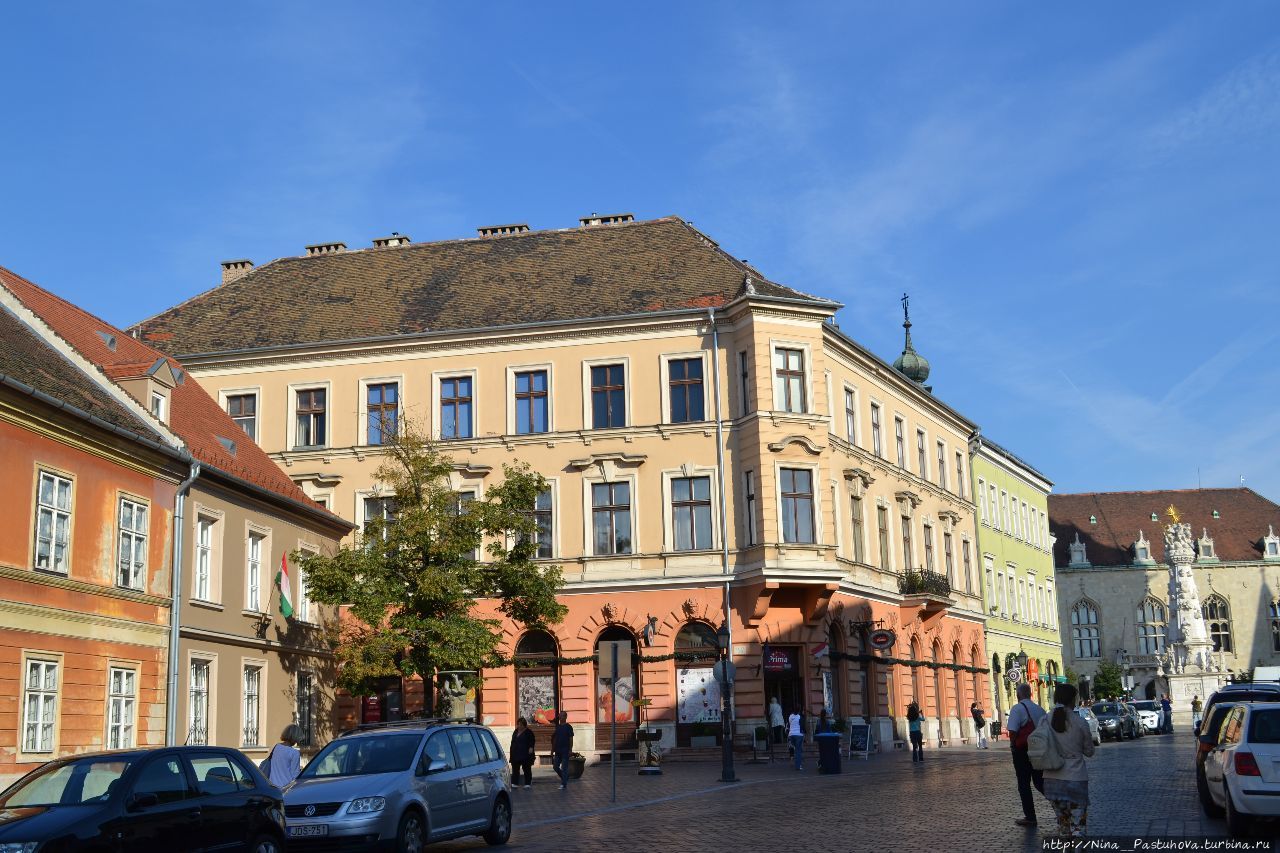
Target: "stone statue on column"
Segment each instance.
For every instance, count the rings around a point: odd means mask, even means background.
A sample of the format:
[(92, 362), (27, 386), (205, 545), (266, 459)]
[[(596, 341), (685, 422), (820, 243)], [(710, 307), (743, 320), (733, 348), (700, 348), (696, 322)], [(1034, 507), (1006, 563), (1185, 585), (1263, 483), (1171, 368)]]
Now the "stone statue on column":
[(1196, 696), (1207, 697), (1220, 686), (1222, 669), (1220, 659), (1215, 659), (1192, 569), (1196, 556), (1193, 536), (1190, 526), (1182, 522), (1174, 508), (1170, 506), (1168, 513), (1171, 519), (1164, 532), (1165, 553), (1169, 563), (1169, 592), (1170, 612), (1167, 657), (1162, 662), (1170, 698), (1173, 703), (1175, 726), (1190, 725), (1192, 716), (1189, 702)]

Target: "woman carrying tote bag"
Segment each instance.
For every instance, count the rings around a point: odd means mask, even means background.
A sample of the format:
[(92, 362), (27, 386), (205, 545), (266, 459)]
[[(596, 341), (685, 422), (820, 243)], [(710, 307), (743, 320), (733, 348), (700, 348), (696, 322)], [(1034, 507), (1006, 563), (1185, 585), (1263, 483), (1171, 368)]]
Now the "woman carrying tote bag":
[(1062, 762), (1060, 768), (1044, 770), (1044, 795), (1054, 808), (1060, 835), (1066, 837), (1081, 837), (1085, 836), (1088, 801), (1088, 773), (1085, 758), (1094, 756), (1094, 745), (1088, 725), (1075, 711), (1078, 697), (1078, 690), (1072, 684), (1059, 684), (1054, 691), (1055, 706), (1049, 718), (1050, 733)]

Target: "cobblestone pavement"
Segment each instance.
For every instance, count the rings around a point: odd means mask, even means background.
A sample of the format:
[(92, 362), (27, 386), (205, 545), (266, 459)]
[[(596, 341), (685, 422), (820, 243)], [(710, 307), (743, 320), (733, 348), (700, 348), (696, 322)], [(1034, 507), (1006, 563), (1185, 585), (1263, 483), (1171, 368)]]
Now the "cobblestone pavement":
[[(963, 749), (929, 750), (923, 765), (913, 765), (905, 751), (845, 763), (842, 775), (819, 776), (813, 766), (798, 774), (785, 760), (763, 765), (737, 764), (739, 784), (720, 784), (718, 763), (667, 764), (661, 777), (638, 777), (634, 765), (619, 765), (617, 803), (610, 803), (609, 766), (589, 766), (583, 778), (561, 792), (549, 771), (536, 771), (534, 788), (515, 792), (515, 828), (509, 849), (535, 851), (597, 851), (651, 847), (676, 851), (714, 846), (724, 850), (885, 851), (973, 851), (1040, 850), (1041, 833), (1014, 825), (1021, 815), (1008, 746), (1002, 742), (989, 750)], [(1129, 742), (1103, 744), (1091, 762), (1090, 835), (1223, 835), (1223, 822), (1204, 818), (1196, 796), (1192, 766), (1194, 745), (1190, 736), (1165, 735)], [(1052, 834), (1055, 824), (1049, 804), (1036, 794), (1039, 821), (1044, 834)], [(431, 850), (472, 850), (485, 845), (477, 839), (439, 845)]]

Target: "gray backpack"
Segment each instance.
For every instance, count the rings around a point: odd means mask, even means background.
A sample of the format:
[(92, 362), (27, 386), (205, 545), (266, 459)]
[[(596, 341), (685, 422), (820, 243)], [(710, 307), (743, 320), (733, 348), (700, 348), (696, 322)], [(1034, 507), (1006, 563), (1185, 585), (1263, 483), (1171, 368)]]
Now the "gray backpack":
[(1056, 770), (1061, 768), (1065, 762), (1058, 745), (1056, 735), (1050, 722), (1050, 715), (1046, 715), (1040, 722), (1029, 736), (1027, 740), (1027, 756), (1032, 767), (1038, 770)]

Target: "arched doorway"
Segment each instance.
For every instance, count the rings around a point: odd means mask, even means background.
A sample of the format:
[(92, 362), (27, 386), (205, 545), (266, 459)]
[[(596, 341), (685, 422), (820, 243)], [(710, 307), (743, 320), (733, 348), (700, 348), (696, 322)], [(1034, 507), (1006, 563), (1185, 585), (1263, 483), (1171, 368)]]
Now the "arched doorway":
[[(535, 731), (549, 730), (555, 725), (554, 714), (559, 705), (558, 667), (554, 659), (558, 656), (556, 641), (550, 633), (542, 630), (529, 630), (520, 638), (515, 650), (516, 716), (524, 718)], [(549, 735), (536, 737), (539, 743), (546, 744), (551, 741)]]
[[(690, 738), (699, 734), (705, 735), (709, 726), (713, 726), (718, 736), (721, 718), (721, 693), (713, 675), (714, 662), (719, 654), (715, 630), (709, 624), (691, 621), (682, 627), (675, 638), (677, 705), (676, 746), (687, 747), (691, 745)], [(684, 655), (698, 655), (695, 660)]]
[[(860, 682), (859, 689), (860, 713), (864, 721), (869, 721), (878, 716), (876, 702), (876, 672), (874, 663), (869, 659), (865, 659), (859, 662), (859, 672)], [(864, 632), (859, 638), (859, 653), (866, 658), (873, 656)]]
[(842, 657), (845, 647), (843, 633), (838, 622), (834, 621), (829, 625), (828, 638), (828, 659), (829, 669), (822, 672), (824, 696), (824, 706), (831, 718), (843, 718), (846, 705), (844, 671), (845, 663)]
[[(610, 749), (614, 721), (617, 725), (617, 749), (637, 749), (635, 733), (638, 725), (638, 716), (632, 701), (640, 697), (640, 663), (635, 636), (627, 629), (620, 626), (612, 626), (601, 632), (596, 642), (594, 668), (595, 674), (596, 748), (602, 750)], [(617, 680), (616, 695), (611, 690), (608, 669), (600, 670), (599, 647), (606, 641), (627, 643), (621, 650), (630, 649), (630, 674), (622, 674)], [(626, 673), (622, 651), (619, 653), (619, 669), (621, 673)]]

